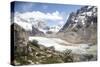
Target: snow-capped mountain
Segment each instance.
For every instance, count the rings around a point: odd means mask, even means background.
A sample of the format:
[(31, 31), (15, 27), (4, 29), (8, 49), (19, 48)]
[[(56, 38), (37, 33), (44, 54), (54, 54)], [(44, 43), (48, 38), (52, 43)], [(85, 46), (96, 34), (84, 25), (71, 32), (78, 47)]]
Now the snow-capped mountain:
[(36, 35), (34, 34), (39, 35), (37, 34), (41, 35), (39, 34), (44, 34), (44, 30), (43, 29), (46, 25), (44, 20), (40, 19), (28, 18), (23, 17), (23, 15), (19, 13), (15, 13), (14, 18), (14, 23), (18, 24), (20, 26), (30, 33), (30, 35)]
[(61, 28), (61, 26), (57, 25), (53, 26), (51, 26), (49, 30), (50, 31), (55, 32), (53, 33), (57, 33)]
[[(90, 23), (91, 25), (92, 21), (94, 22), (98, 22), (96, 21), (97, 17), (97, 8), (94, 6), (87, 6), (83, 7), (81, 9), (77, 10), (77, 12), (76, 13), (72, 12), (69, 17), (66, 23), (62, 29), (63, 31), (65, 27), (66, 28), (70, 27), (74, 28), (74, 26), (79, 24), (80, 25), (84, 25)], [(90, 21), (90, 22), (87, 21), (91, 20)]]
[[(79, 40), (91, 41), (91, 38), (93, 40), (94, 39), (95, 40), (97, 36), (97, 7), (95, 6), (85, 6), (79, 9), (75, 12), (72, 12), (69, 17), (66, 23), (63, 27), (59, 32), (59, 33), (63, 32), (65, 38), (67, 39), (68, 38), (72, 38), (67, 40), (69, 40), (72, 41), (70, 40), (76, 41), (76, 38), (78, 42), (78, 40), (81, 41)], [(65, 35), (67, 36), (69, 37), (65, 37)]]
[[(49, 34), (47, 33), (51, 34), (56, 33), (61, 29), (61, 26), (57, 25), (53, 25), (55, 26), (47, 26), (43, 28), (40, 28), (38, 29), (46, 34)], [(50, 32), (51, 33), (49, 33), (49, 32)]]
[[(61, 29), (61, 26), (60, 25), (48, 26), (46, 24), (47, 24), (47, 21), (44, 20), (44, 19), (41, 19), (41, 18), (32, 18), (32, 17), (30, 17), (30, 15), (24, 15), (24, 13), (19, 13), (17, 12), (14, 14), (14, 23), (16, 23), (30, 33), (31, 36), (32, 34), (35, 35), (36, 33), (39, 33), (39, 34), (42, 33), (42, 34), (46, 34), (49, 31), (53, 33), (57, 33)], [(28, 17), (29, 16), (29, 17)]]
[(32, 30), (32, 24), (30, 23), (29, 22), (29, 21), (20, 16), (22, 15), (18, 13), (15, 13), (14, 16), (14, 23), (18, 24), (20, 26), (26, 30), (29, 31), (27, 30)]

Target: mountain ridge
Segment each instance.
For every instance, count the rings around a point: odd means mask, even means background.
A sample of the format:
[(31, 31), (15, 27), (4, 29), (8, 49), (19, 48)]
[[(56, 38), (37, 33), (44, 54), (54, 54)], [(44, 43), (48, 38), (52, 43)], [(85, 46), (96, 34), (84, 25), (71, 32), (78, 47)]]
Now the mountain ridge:
[[(95, 6), (85, 6), (79, 9), (75, 12), (72, 12), (69, 17), (67, 21), (64, 26), (63, 26), (61, 30), (59, 30), (58, 35), (62, 35), (62, 37), (66, 37), (62, 39), (65, 39), (71, 42), (75, 42), (75, 40), (78, 44), (78, 42), (82, 42), (87, 43), (88, 42), (92, 42), (92, 37), (94, 40), (97, 39), (97, 34), (96, 36), (97, 32), (97, 7)], [(76, 40), (77, 38), (77, 42)]]

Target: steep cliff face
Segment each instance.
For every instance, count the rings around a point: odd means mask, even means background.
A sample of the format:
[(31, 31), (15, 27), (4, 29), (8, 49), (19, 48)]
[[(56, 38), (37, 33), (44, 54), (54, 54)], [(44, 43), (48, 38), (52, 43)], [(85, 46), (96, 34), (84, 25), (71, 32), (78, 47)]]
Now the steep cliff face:
[(97, 7), (93, 6), (85, 6), (75, 12), (72, 12), (69, 17), (66, 23), (63, 27), (59, 32), (59, 35), (62, 35), (62, 39), (64, 35), (64, 39), (65, 39), (71, 42), (78, 42), (76, 43), (81, 42), (86, 42), (84, 43), (89, 42), (94, 42), (92, 41), (96, 42), (97, 36)]
[(27, 55), (27, 47), (28, 37), (28, 33), (21, 27), (17, 24), (15, 23), (14, 22), (11, 26), (11, 34), (12, 42), (11, 46), (12, 52), (12, 65), (14, 62), (14, 58), (15, 60), (17, 56), (18, 57), (23, 56), (23, 57)]

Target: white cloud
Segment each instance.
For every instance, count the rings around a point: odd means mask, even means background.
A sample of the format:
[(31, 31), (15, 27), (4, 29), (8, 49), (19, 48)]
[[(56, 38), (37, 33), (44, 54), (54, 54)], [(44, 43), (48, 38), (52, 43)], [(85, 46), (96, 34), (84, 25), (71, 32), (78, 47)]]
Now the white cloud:
[[(63, 24), (63, 18), (61, 14), (59, 14), (61, 13), (57, 11), (50, 13), (46, 13), (38, 11), (35, 11), (31, 12), (26, 12), (22, 13), (16, 12), (14, 16), (14, 22), (18, 24), (24, 28), (24, 29), (28, 30), (32, 30), (32, 25), (35, 25), (36, 27), (37, 23), (39, 23), (40, 20), (42, 24), (42, 21), (44, 24), (47, 20), (47, 23), (49, 21), (54, 22), (58, 24)], [(57, 21), (58, 21), (58, 22), (57, 23)]]
[(22, 27), (26, 30), (32, 30), (32, 24), (28, 23), (26, 23), (26, 22), (21, 20), (20, 16), (16, 14), (16, 16), (14, 18), (14, 23), (16, 23)]
[(26, 20), (30, 18), (39, 19), (50, 20), (54, 21), (59, 20), (63, 20), (63, 19), (59, 12), (57, 11), (56, 11), (52, 13), (45, 13), (38, 11), (34, 11), (32, 12), (19, 13), (16, 14), (19, 14), (21, 18), (26, 19)]

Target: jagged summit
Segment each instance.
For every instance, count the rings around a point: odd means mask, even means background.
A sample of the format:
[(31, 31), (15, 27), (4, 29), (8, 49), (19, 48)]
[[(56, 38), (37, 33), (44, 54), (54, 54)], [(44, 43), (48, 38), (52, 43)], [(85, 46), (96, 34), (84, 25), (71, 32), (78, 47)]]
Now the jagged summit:
[(92, 38), (95, 39), (96, 38), (97, 24), (97, 8), (94, 6), (85, 6), (79, 9), (75, 12), (72, 12), (69, 17), (67, 21), (63, 27), (63, 28), (58, 32), (63, 34), (62, 37), (64, 34), (64, 38), (65, 36), (67, 37), (64, 39), (70, 40), (70, 39), (67, 39), (68, 38), (67, 36), (70, 36), (68, 37), (71, 38), (71, 40), (73, 40), (77, 38), (77, 41), (82, 40), (91, 40)]

